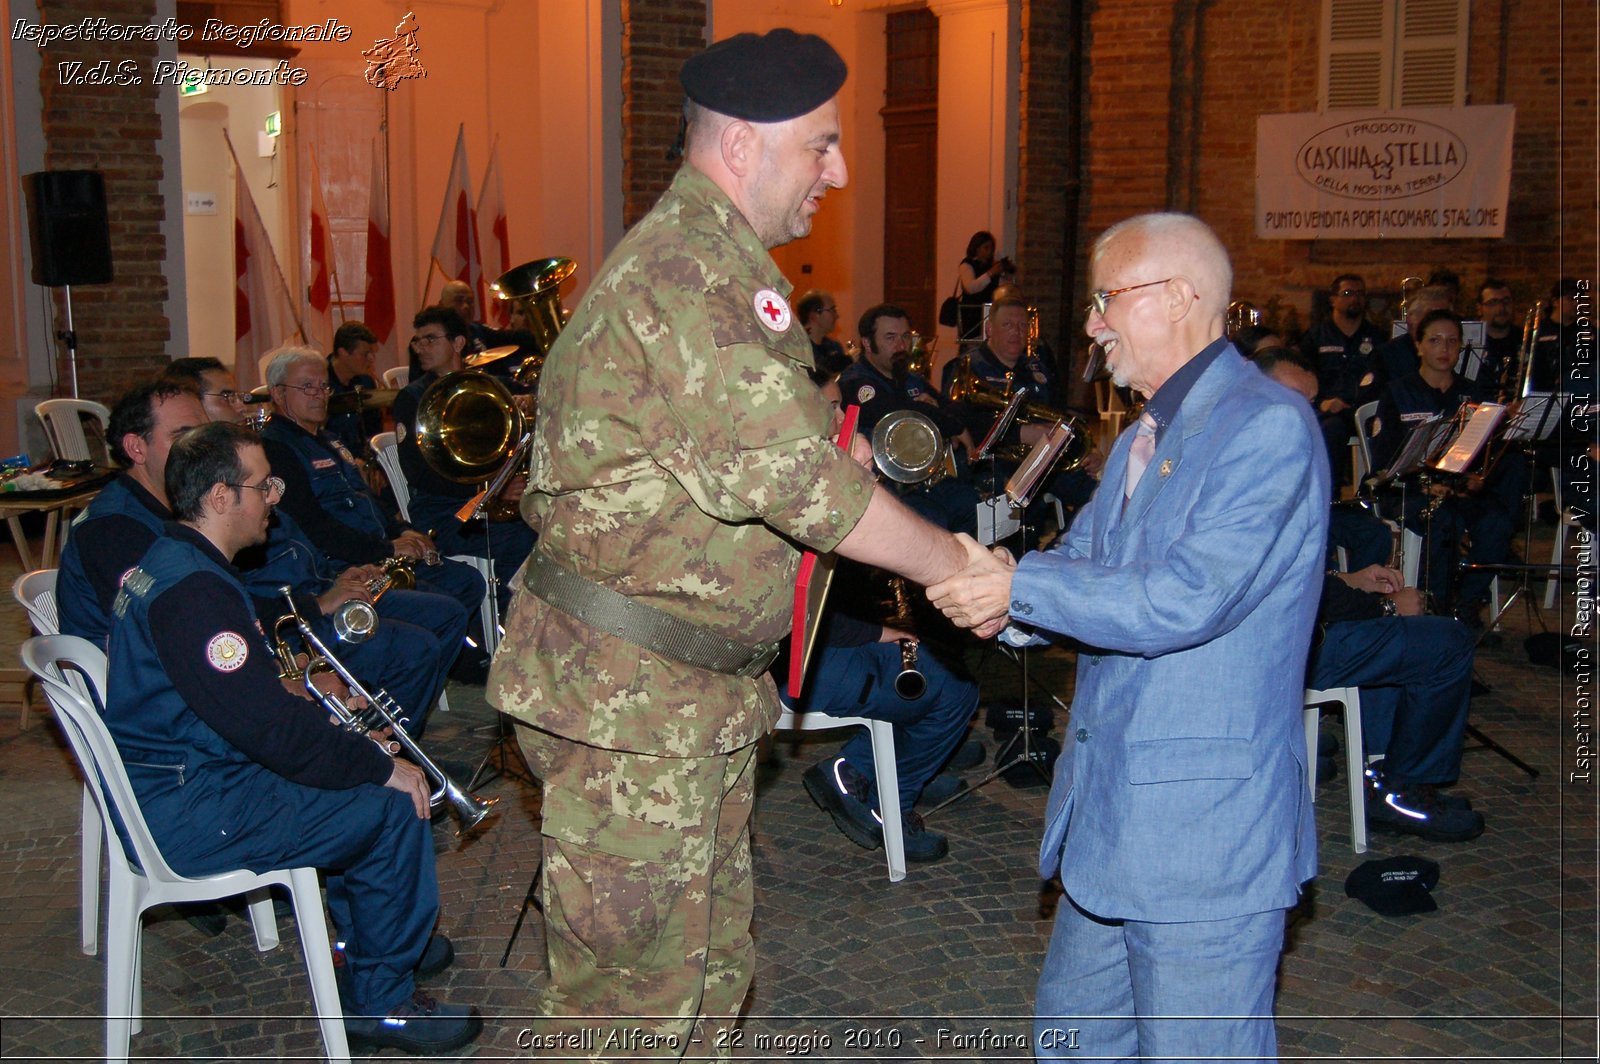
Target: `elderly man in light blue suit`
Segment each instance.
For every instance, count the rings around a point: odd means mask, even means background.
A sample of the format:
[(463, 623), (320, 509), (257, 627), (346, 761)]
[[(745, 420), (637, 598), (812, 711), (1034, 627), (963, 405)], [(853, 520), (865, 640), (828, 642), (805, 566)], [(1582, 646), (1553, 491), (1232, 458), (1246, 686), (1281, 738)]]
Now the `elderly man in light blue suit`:
[(1085, 329), (1103, 349), (1115, 380), (1148, 396), (1144, 417), (1117, 440), (1099, 491), (1061, 543), (1016, 562), (969, 547), (970, 568), (928, 591), (947, 616), (986, 635), (1001, 630), (1016, 643), (1026, 630), (1075, 638), (1082, 644), (1069, 730), (1048, 803), (1039, 870), (1065, 885), (1036, 1000), (1035, 1049), (1039, 1058), (1274, 1059), (1273, 987), (1286, 913), (1317, 866), (1300, 716), (1305, 667), (1322, 578), (1329, 475), (1320, 433), (1305, 403), (1243, 361), (1222, 334), (1232, 274), (1225, 251), (1206, 225), (1186, 215), (1132, 217), (1100, 236), (1090, 257), (1094, 295)]

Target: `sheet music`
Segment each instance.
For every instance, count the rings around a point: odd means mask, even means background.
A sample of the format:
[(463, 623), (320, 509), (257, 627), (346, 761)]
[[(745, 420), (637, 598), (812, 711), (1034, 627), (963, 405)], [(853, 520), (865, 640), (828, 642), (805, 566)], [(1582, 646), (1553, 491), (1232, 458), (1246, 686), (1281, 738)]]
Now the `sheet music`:
[(1506, 428), (1505, 439), (1512, 440), (1547, 439), (1554, 433), (1561, 420), (1561, 410), (1570, 400), (1570, 393), (1531, 392), (1521, 400), (1516, 413), (1511, 416)]
[(1384, 483), (1409, 473), (1419, 467), (1433, 449), (1432, 445), (1440, 429), (1449, 427), (1444, 418), (1436, 415), (1413, 425), (1389, 467), (1376, 479)]
[(1464, 473), (1476, 458), (1506, 413), (1506, 407), (1503, 403), (1479, 403), (1446, 452), (1433, 466), (1440, 471), (1454, 473)]

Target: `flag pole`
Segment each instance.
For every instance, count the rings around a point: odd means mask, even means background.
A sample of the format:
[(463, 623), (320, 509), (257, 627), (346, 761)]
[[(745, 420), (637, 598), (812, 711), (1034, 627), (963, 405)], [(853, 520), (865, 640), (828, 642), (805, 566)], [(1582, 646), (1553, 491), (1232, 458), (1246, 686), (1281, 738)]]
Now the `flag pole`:
[[(256, 223), (269, 238), (268, 248), (272, 256), (272, 264), (287, 307), (303, 344), (308, 341), (308, 335), (298, 311), (297, 303), (289, 289), (276, 255), (276, 250), (270, 245), (270, 235), (261, 219), (252, 195), (250, 207)], [(223, 128), (222, 133), (237, 171), (242, 171), (242, 166), (227, 130)], [(248, 187), (248, 181), (241, 176), (240, 180)]]

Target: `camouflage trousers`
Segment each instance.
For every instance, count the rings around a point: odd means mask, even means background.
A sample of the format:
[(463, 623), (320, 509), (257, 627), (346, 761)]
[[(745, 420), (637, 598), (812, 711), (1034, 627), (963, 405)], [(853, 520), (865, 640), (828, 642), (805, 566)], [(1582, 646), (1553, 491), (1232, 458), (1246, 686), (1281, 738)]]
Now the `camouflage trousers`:
[(599, 749), (520, 725), (517, 735), (526, 759), (544, 787), (542, 887), (550, 978), (532, 1033), (537, 1045), (596, 1060), (649, 1058), (728, 1059), (732, 1031), (753, 976), (754, 948), (750, 933), (753, 902), (749, 824), (753, 800), (753, 746), (706, 758), (659, 757)]

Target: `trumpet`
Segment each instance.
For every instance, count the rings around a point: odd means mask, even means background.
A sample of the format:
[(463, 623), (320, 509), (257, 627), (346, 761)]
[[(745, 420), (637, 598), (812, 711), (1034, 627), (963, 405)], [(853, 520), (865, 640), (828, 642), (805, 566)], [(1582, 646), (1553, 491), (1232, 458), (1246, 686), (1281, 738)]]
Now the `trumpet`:
[[(392, 697), (382, 690), (372, 693), (345, 667), (314, 631), (295, 606), (290, 587), (279, 588), (290, 612), (275, 624), (275, 637), (287, 623), (296, 626), (307, 651), (314, 656), (302, 671), (287, 650), (283, 639), (277, 639), (280, 663), (286, 656), (312, 699), (333, 715), (345, 729), (365, 734), (377, 728), (388, 727), (394, 739), (438, 787), (430, 796), (431, 807), (447, 802), (458, 821), (458, 835), (471, 830), (491, 814), (498, 799), (481, 799), (468, 793), (447, 776), (408, 733)], [(351, 696), (363, 699), (368, 708), (359, 714), (336, 695), (321, 691), (313, 684), (313, 674), (323, 671), (331, 672), (344, 682)]]

